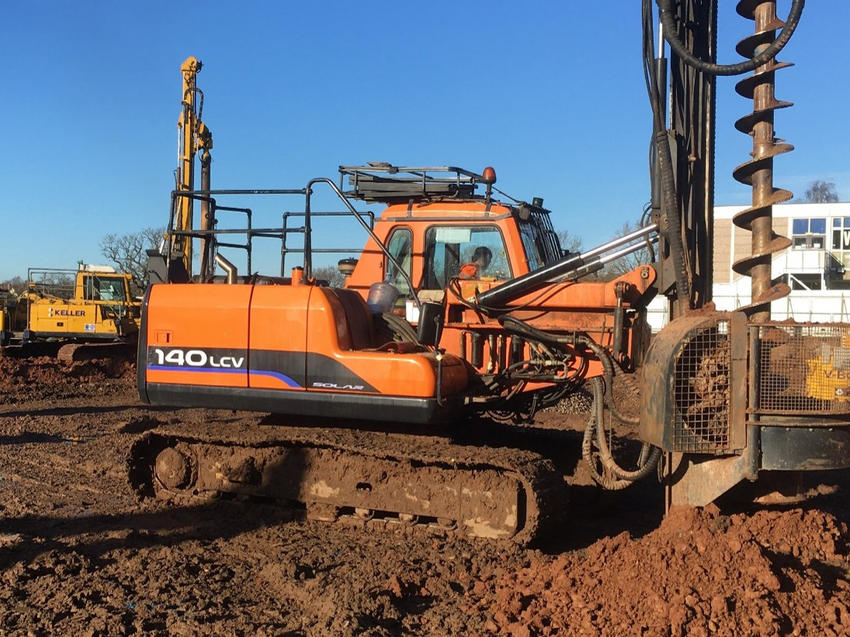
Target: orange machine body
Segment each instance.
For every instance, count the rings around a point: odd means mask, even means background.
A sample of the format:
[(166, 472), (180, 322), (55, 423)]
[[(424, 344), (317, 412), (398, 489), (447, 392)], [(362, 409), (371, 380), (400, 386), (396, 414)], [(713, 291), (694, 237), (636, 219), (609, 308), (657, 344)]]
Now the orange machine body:
[(152, 403), (180, 405), (205, 404), (211, 407), (240, 408), (308, 416), (340, 416), (404, 422), (429, 422), (450, 417), (462, 402), (460, 395), (468, 383), (467, 368), (457, 357), (417, 348), (375, 343), (370, 309), (359, 295), (351, 291), (307, 285), (200, 284), (156, 284), (149, 289), (139, 345), (139, 386), (142, 397)]
[[(538, 329), (554, 335), (585, 334), (600, 345), (615, 352), (620, 363), (631, 364), (639, 360), (645, 346), (648, 328), (643, 321), (643, 316), (628, 315), (625, 311), (636, 305), (657, 278), (652, 266), (642, 266), (611, 281), (594, 281), (554, 283), (541, 290), (527, 294), (506, 306), (512, 316)], [(499, 282), (477, 281), (460, 281), (458, 296), (449, 296), (446, 307), (446, 320), (440, 343), (442, 347), (471, 362), (480, 373), (499, 373), (516, 360), (529, 356), (527, 349), (513, 336), (508, 335), (498, 320), (486, 316), (463, 304), (462, 299), (474, 299), (476, 294), (494, 287)], [(569, 371), (576, 371), (582, 366), (582, 378), (590, 378), (603, 374), (603, 366), (590, 351), (577, 351), (569, 366)], [(617, 320), (617, 312), (623, 312), (622, 320)]]
[[(480, 374), (498, 373), (529, 351), (507, 335), (498, 321), (469, 308), (464, 301), (507, 280), (520, 276), (561, 259), (563, 254), (554, 254), (545, 227), (522, 215), (517, 207), (480, 200), (448, 200), (389, 205), (375, 222), (374, 233), (407, 272), (420, 299), (444, 303), (444, 324), (439, 346), (465, 360)], [(656, 279), (655, 269), (646, 265), (610, 281), (585, 280), (554, 283), (510, 303), (505, 310), (539, 329), (558, 334), (582, 332), (607, 349), (617, 346), (616, 356), (624, 365), (636, 360), (647, 343), (636, 335), (644, 330), (643, 316), (630, 310), (641, 305)], [(490, 230), (493, 262), (477, 281), (458, 279), (453, 293), (451, 280), (458, 276), (462, 259), (461, 248), (455, 247), (454, 262), (450, 263), (451, 243), (439, 244), (433, 239), (440, 231), (448, 235), (464, 229)], [(406, 283), (396, 274), (376, 242), (370, 238), (345, 286), (367, 297), (371, 283), (390, 280), (405, 296)], [(590, 352), (584, 351), (573, 362), (574, 367), (583, 366), (582, 375), (586, 378), (601, 374), (602, 366)], [(406, 237), (407, 248), (399, 248), (398, 236)], [(435, 245), (446, 250), (441, 256)]]
[[(447, 277), (456, 276), (458, 271), (451, 271), (451, 265), (444, 262), (445, 271), (439, 273), (428, 269), (434, 266), (436, 255), (430, 253), (426, 245), (426, 239), (430, 231), (472, 228), (480, 230), (488, 227), (498, 232), (503, 242), (505, 254), (504, 260), (509, 269), (501, 269), (501, 277), (486, 275), (490, 280), (511, 278), (530, 272), (529, 259), (524, 248), (521, 232), (522, 224), (531, 224), (527, 221), (521, 221), (513, 208), (495, 202), (488, 204), (481, 200), (444, 201), (389, 205), (381, 214), (375, 225), (374, 232), (384, 245), (390, 245), (394, 234), (407, 232), (413, 243), (405, 258), (409, 259), (403, 266), (407, 267), (416, 290), (442, 290), (448, 282)], [(387, 280), (387, 261), (383, 252), (370, 237), (360, 257), (354, 271), (347, 280), (346, 287), (358, 290), (365, 296), (373, 282)], [(531, 266), (537, 265), (538, 259)]]

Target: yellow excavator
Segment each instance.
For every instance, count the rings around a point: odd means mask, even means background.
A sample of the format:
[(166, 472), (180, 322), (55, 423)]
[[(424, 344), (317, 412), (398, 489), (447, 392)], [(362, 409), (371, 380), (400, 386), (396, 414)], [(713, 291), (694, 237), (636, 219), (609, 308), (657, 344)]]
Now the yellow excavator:
[(27, 288), (11, 303), (7, 302), (3, 320), (4, 353), (14, 355), (57, 355), (60, 360), (71, 361), (97, 357), (108, 357), (132, 353), (139, 329), (140, 302), (133, 297), (130, 274), (118, 272), (110, 266), (80, 264), (77, 270), (31, 268), (28, 272)]

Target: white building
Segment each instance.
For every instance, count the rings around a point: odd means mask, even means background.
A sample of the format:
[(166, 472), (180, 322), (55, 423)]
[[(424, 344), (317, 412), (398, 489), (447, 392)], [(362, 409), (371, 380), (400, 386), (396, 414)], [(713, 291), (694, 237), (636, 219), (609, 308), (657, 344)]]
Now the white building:
[[(773, 206), (774, 231), (791, 239), (791, 247), (775, 255), (772, 262), (772, 277), (774, 282), (785, 281), (793, 288), (790, 295), (771, 304), (772, 320), (792, 319), (805, 322), (850, 322), (850, 203), (791, 203)], [(748, 206), (720, 206), (715, 208), (714, 239), (713, 298), (718, 310), (734, 310), (749, 303), (751, 296), (751, 279), (733, 272), (732, 266), (735, 261), (751, 254), (751, 233), (734, 225), (731, 218)], [(649, 308), (649, 321), (654, 330), (660, 329), (667, 321), (666, 298), (654, 299)]]

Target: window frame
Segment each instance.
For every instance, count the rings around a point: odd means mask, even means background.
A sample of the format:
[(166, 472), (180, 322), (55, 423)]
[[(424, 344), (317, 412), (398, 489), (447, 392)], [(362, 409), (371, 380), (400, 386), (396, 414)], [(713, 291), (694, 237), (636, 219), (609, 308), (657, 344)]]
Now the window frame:
[[(792, 249), (797, 250), (827, 250), (827, 230), (829, 229), (826, 216), (823, 217), (799, 217), (791, 219), (791, 233)], [(822, 231), (815, 231), (813, 228), (813, 222), (823, 222), (823, 227)], [(802, 228), (798, 225), (799, 221), (805, 223), (805, 232), (801, 232)], [(819, 238), (820, 242), (820, 247), (815, 246)]]
[[(422, 285), (421, 289), (444, 289), (451, 277), (446, 274), (446, 265), (443, 266), (443, 275), (447, 278), (441, 285), (437, 272), (434, 268), (436, 239), (436, 231), (440, 228), (448, 228), (462, 230), (470, 230), (471, 236), (476, 232), (495, 232), (501, 241), (501, 258), (507, 271), (503, 280), (512, 279), (514, 267), (510, 260), (505, 237), (501, 227), (497, 224), (482, 224), (478, 223), (462, 224), (441, 224), (437, 223), (427, 226), (424, 235), (424, 255)], [(463, 248), (459, 248), (457, 256), (458, 268), (464, 263), (462, 256)], [(492, 246), (487, 245), (493, 252), (493, 263), (497, 263), (497, 255)], [(469, 241), (469, 245), (485, 245), (480, 242)], [(433, 279), (429, 274), (433, 274)]]
[[(401, 225), (393, 227), (387, 236), (385, 246), (387, 250), (401, 267), (407, 274), (411, 281), (413, 280), (412, 268), (413, 264), (413, 230), (408, 226)], [(398, 272), (391, 274), (390, 269), (394, 267), (386, 255), (383, 255), (383, 280), (390, 283), (398, 289), (401, 295), (409, 294), (411, 290), (407, 290), (407, 281)], [(406, 254), (402, 256), (393, 253), (392, 248), (393, 241), (402, 234), (406, 234), (408, 241)]]

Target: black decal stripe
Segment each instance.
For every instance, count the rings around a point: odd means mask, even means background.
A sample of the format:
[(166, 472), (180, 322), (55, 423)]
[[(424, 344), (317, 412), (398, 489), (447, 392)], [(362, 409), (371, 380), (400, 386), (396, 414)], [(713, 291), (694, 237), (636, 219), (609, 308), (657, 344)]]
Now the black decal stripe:
[[(336, 389), (343, 391), (358, 391), (372, 393), (380, 393), (375, 387), (334, 358), (315, 353), (271, 350), (250, 350), (197, 347), (156, 347), (148, 345), (145, 349), (146, 359), (140, 359), (140, 370), (149, 367), (158, 366), (159, 360), (154, 350), (159, 349), (167, 356), (172, 350), (198, 350), (220, 361), (222, 357), (246, 359), (241, 368), (253, 372), (278, 374), (288, 377), (302, 387), (312, 388), (313, 383), (334, 384)], [(166, 360), (163, 364), (170, 367), (174, 364)], [(185, 365), (186, 371), (191, 371), (193, 366)]]
[[(251, 349), (249, 355), (250, 369), (262, 372), (271, 372), (285, 375), (297, 382), (303, 387), (310, 388), (317, 382), (337, 385), (338, 390), (379, 393), (376, 388), (335, 359), (318, 353), (311, 353)], [(355, 386), (363, 389), (353, 390)]]
[[(330, 383), (336, 385), (336, 389), (347, 391), (358, 391), (374, 393), (379, 393), (376, 388), (335, 359), (317, 353), (308, 353), (307, 358), (307, 387), (312, 387), (313, 383)], [(363, 388), (355, 390), (351, 388), (355, 386)]]
[(271, 390), (252, 388), (236, 388), (150, 383), (147, 390), (152, 404), (188, 407), (200, 407), (245, 410), (317, 417), (331, 417), (337, 419), (379, 421), (399, 423), (426, 423), (454, 421), (462, 414), (463, 402), (458, 396), (439, 403), (433, 398), (417, 398), (337, 392), (306, 392)]
[(287, 376), (302, 387), (306, 387), (306, 356), (304, 352), (265, 350), (256, 350), (252, 349), (249, 353), (249, 366), (251, 371), (266, 372)]

